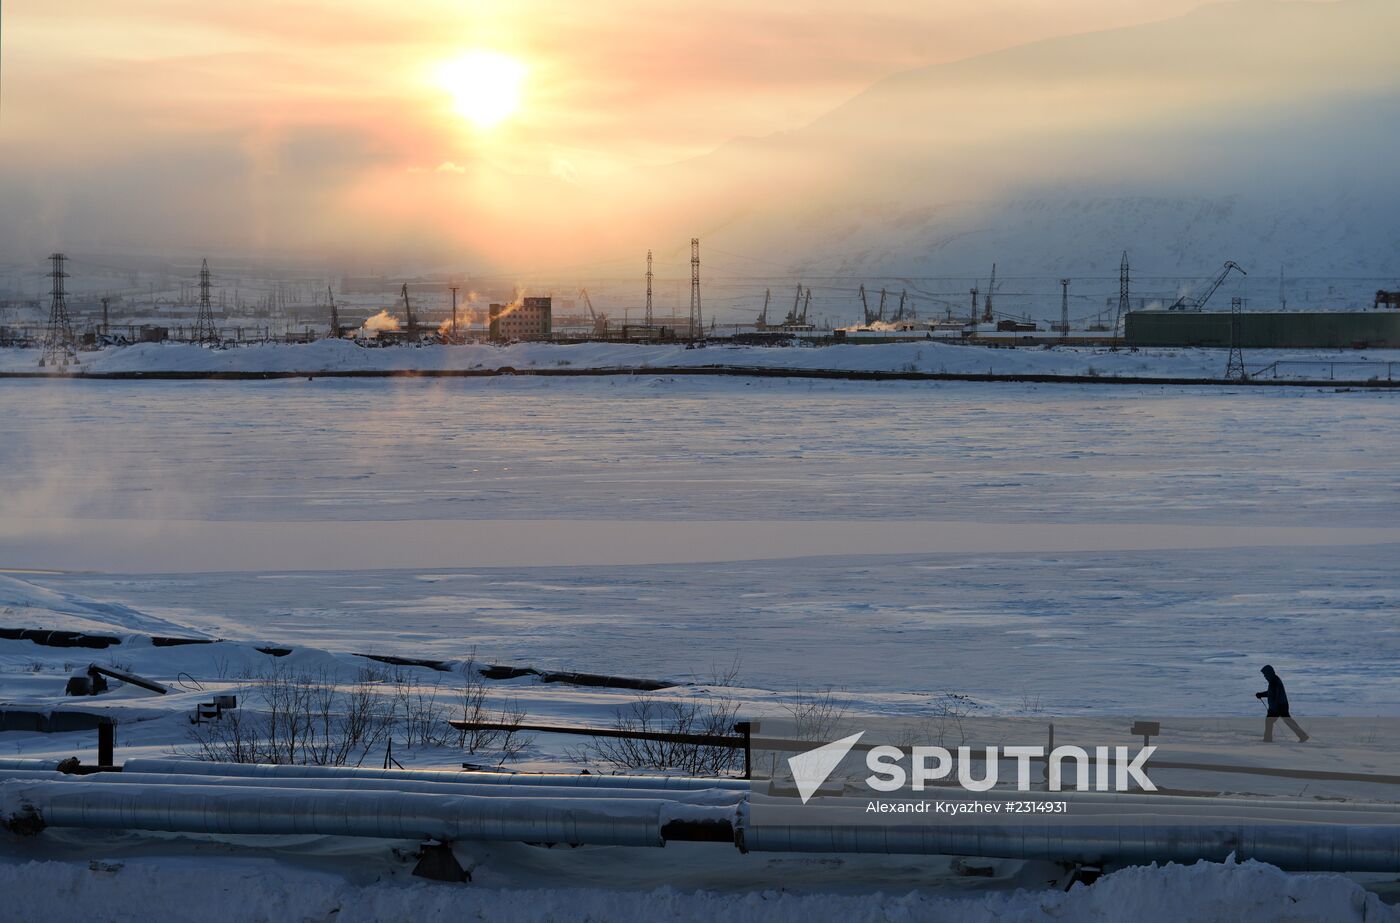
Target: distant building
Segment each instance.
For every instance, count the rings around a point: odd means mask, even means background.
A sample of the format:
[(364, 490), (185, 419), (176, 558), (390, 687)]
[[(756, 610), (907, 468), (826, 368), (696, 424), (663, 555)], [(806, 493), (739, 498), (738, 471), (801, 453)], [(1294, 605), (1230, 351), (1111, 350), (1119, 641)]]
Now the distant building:
[(489, 335), (492, 340), (548, 340), (552, 334), (552, 297), (526, 297), (517, 305), (490, 304), (489, 309)]
[[(1382, 310), (1378, 311), (1305, 311), (1241, 312), (1238, 345), (1244, 348), (1297, 348), (1320, 349), (1371, 348), (1400, 349), (1400, 312)], [(1232, 340), (1231, 313), (1220, 312), (1144, 310), (1130, 312), (1125, 317), (1125, 339), (1130, 346), (1161, 347), (1230, 347)]]

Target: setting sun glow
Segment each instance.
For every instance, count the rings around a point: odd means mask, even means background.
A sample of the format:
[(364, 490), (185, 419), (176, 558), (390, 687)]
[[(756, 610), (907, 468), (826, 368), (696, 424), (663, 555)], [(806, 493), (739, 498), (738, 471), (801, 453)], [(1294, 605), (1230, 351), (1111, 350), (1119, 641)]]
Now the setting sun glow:
[(494, 51), (474, 50), (442, 65), (438, 73), (439, 82), (453, 97), (456, 111), (481, 129), (491, 128), (515, 113), (519, 107), (526, 69), (522, 61)]

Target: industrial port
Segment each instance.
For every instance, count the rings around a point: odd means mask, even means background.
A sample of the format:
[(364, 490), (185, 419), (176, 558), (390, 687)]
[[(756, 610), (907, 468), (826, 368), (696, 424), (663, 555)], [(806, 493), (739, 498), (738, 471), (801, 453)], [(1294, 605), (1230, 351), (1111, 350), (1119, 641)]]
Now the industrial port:
[(1289, 306), (1286, 278), (1279, 272), (1277, 303), (1255, 308), (1241, 292), (1247, 270), (1230, 260), (1212, 275), (1163, 290), (1160, 276), (1137, 281), (1125, 250), (1114, 289), (1104, 294), (1104, 279), (1083, 282), (1095, 292), (1076, 292), (1073, 278), (1054, 279), (1058, 298), (1034, 291), (1034, 280), (1017, 280), (1018, 291), (1008, 290), (995, 265), (956, 302), (946, 289), (957, 279), (907, 279), (897, 292), (887, 280), (824, 279), (823, 291), (807, 284), (771, 281), (758, 293), (756, 280), (721, 277), (710, 283), (725, 294), (707, 311), (698, 238), (690, 240), (690, 278), (657, 278), (650, 250), (635, 284), (606, 279), (607, 299), (591, 296), (586, 283), (527, 286), (464, 276), (391, 278), (255, 272), (240, 266), (219, 274), (204, 259), (197, 268), (163, 267), (159, 273), (124, 272), (125, 287), (111, 287), (113, 270), (55, 253), (47, 261), (48, 292), (24, 290), (40, 273), (12, 272), (9, 290), (0, 300), (0, 346), (43, 349), (37, 362), (45, 368), (79, 363), (79, 352), (141, 343), (182, 342), (222, 349), (245, 345), (343, 339), (368, 347), (532, 342), (715, 343), (774, 346), (935, 341), (992, 347), (1201, 347), (1227, 349), (1400, 349), (1400, 284), (1377, 289), (1370, 305), (1338, 308), (1314, 299), (1304, 307)]

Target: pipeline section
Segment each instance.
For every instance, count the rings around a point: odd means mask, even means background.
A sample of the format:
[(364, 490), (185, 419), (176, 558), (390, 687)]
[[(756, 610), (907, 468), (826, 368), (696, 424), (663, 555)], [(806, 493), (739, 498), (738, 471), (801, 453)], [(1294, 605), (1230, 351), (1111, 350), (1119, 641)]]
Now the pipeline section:
[[(122, 772), (76, 777), (53, 772), (51, 760), (13, 761), (0, 770), (0, 819), (15, 831), (46, 826), (217, 834), (280, 834), (659, 847), (669, 840), (728, 842), (747, 852), (955, 855), (1099, 864), (1255, 859), (1289, 870), (1400, 872), (1400, 804), (1077, 792), (1035, 794), (1069, 802), (1071, 813), (1021, 822), (1013, 819), (871, 823), (862, 805), (819, 797), (806, 806), (761, 792), (737, 791), (733, 780), (376, 770), (323, 767), (275, 767), (160, 760), (129, 760)], [(1027, 794), (987, 792), (976, 800), (1025, 800)], [(927, 798), (957, 799), (963, 792), (926, 794)]]
[(736, 791), (749, 791), (750, 782), (742, 779), (716, 779), (655, 775), (645, 776), (549, 773), (538, 774), (501, 772), (379, 769), (355, 767), (219, 763), (155, 759), (130, 759), (124, 765), (124, 771), (146, 774), (165, 773), (274, 778), (364, 778), (401, 779), (458, 784), (601, 788), (639, 788), (668, 791), (722, 789)]

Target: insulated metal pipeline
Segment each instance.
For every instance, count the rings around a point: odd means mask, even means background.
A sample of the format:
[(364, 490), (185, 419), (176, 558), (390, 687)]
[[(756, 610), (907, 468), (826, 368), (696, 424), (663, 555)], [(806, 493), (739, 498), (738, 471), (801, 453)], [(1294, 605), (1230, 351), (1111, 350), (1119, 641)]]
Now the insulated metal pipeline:
[(51, 772), (56, 770), (61, 761), (56, 759), (10, 758), (0, 758), (0, 770), (31, 770)]
[[(730, 840), (746, 851), (806, 853), (872, 853), (975, 856), (1091, 863), (1193, 862), (1198, 860), (1257, 859), (1289, 870), (1394, 872), (1400, 869), (1400, 823), (1340, 823), (1327, 805), (1304, 809), (1282, 805), (1242, 808), (1183, 805), (1173, 812), (1168, 796), (1136, 818), (1119, 814), (1116, 823), (1071, 822), (889, 825), (856, 822), (863, 809), (813, 806), (803, 810), (801, 824), (752, 823), (750, 804), (714, 806), (682, 804), (673, 798), (615, 798), (573, 790), (560, 797), (545, 797), (539, 786), (518, 797), (428, 794), (408, 791), (279, 787), (284, 780), (250, 780), (244, 785), (207, 776), (198, 784), (173, 784), (168, 775), (159, 780), (132, 782), (12, 779), (0, 783), (0, 812), (7, 820), (29, 813), (48, 826), (225, 834), (339, 835), (399, 839), (484, 840), (657, 847), (670, 838)], [(1393, 811), (1379, 812), (1393, 822)]]
[(493, 798), (504, 798), (641, 799), (662, 800), (679, 804), (736, 806), (743, 793), (726, 790), (685, 790), (669, 792), (651, 789), (617, 788), (606, 789), (553, 786), (474, 785), (469, 783), (426, 782), (414, 779), (341, 777), (243, 777), (190, 774), (120, 772), (73, 776), (41, 770), (9, 770), (0, 768), (0, 781), (27, 779), (42, 781), (78, 780), (103, 785), (170, 785), (329, 790), (396, 791), (446, 795), (469, 795)]
[[(729, 790), (665, 791), (627, 788), (601, 789), (555, 786), (422, 782), (416, 779), (339, 777), (246, 777), (164, 773), (102, 773), (78, 777), (38, 770), (0, 770), (0, 779), (32, 779), (44, 781), (82, 780), (105, 785), (203, 785), (289, 789), (391, 791), (504, 798), (651, 799), (683, 804), (734, 806), (744, 799), (742, 793)], [(1275, 819), (1281, 822), (1351, 821), (1357, 813), (1367, 814), (1378, 823), (1400, 823), (1400, 805), (1391, 804), (1285, 799), (1235, 799), (1068, 792), (1056, 796), (1073, 807), (1076, 824), (1086, 816), (1200, 817), (1242, 819)], [(752, 794), (746, 802), (764, 808), (793, 808), (793, 799)], [(975, 800), (973, 794), (957, 790), (958, 799), (983, 801), (1024, 799), (1023, 793), (987, 792)], [(801, 810), (843, 807), (819, 798)]]
[(712, 789), (748, 790), (750, 782), (740, 779), (716, 779), (658, 775), (636, 776), (556, 773), (544, 774), (462, 771), (380, 769), (356, 767), (216, 763), (196, 761), (156, 759), (131, 759), (124, 764), (124, 771), (140, 773), (170, 773), (250, 777), (339, 777), (416, 779), (421, 781), (477, 784), (526, 785), (613, 788), (638, 788), (662, 790), (689, 790)]
[(33, 813), (44, 826), (221, 834), (315, 835), (411, 839), (498, 841), (654, 847), (664, 846), (663, 826), (672, 822), (729, 823), (736, 813), (732, 807), (687, 806), (656, 799), (504, 798), (383, 791), (312, 790), (204, 785), (115, 785), (101, 782), (12, 780), (0, 783), (0, 811), (6, 819)]
[(1253, 859), (1293, 871), (1400, 871), (1400, 825), (1315, 822), (1302, 818), (1292, 822), (1277, 818), (1265, 822), (1225, 817), (1184, 818), (1178, 823), (1163, 822), (1159, 815), (1114, 824), (1078, 825), (1063, 823), (1020, 824), (1004, 821), (981, 824), (874, 825), (843, 822), (782, 825), (749, 823), (747, 806), (741, 806), (736, 842), (745, 851), (809, 853), (872, 853), (967, 856), (1047, 860), (1092, 864), (1191, 863), (1201, 860), (1222, 861), (1233, 854), (1238, 860)]
[[(1193, 808), (1217, 815), (1232, 814), (1238, 810), (1256, 810), (1385, 814), (1400, 824), (1400, 802), (1360, 801), (1340, 801), (1284, 796), (1233, 797), (1193, 796), (1163, 794), (1078, 791), (1046, 792), (1042, 791), (1026, 792), (993, 790), (977, 793), (952, 787), (945, 789), (898, 793), (900, 801), (991, 802), (1015, 802), (1029, 799), (1045, 801), (1064, 801), (1073, 806), (1075, 811), (1136, 810), (1145, 813), (1175, 812)], [(756, 787), (749, 803), (788, 807), (794, 803), (792, 794), (769, 795)], [(834, 798), (817, 796), (808, 803), (815, 806), (839, 807), (843, 803)]]

